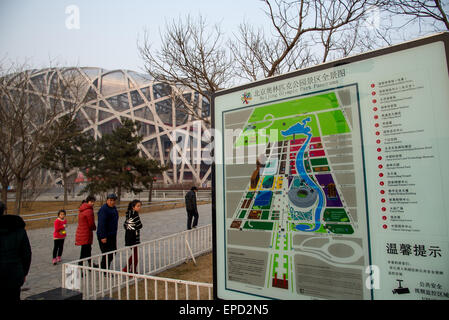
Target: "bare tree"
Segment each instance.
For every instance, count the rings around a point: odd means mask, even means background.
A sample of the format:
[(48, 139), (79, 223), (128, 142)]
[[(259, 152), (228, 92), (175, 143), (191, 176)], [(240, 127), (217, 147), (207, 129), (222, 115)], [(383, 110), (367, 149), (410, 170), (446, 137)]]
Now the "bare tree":
[(9, 163), (9, 168), (14, 175), (16, 195), (14, 213), (19, 215), (21, 207), (21, 201), (25, 183), (33, 171), (41, 165), (42, 157), (48, 147), (58, 141), (63, 133), (62, 128), (59, 134), (49, 130), (53, 123), (63, 115), (71, 115), (74, 120), (75, 112), (86, 95), (87, 87), (74, 69), (50, 69), (51, 72), (45, 72), (35, 75), (32, 70), (26, 70), (24, 66), (12, 66), (0, 79), (0, 123), (1, 137), (0, 155)]
[(239, 32), (235, 37), (235, 41), (230, 41), (229, 44), (230, 49), (233, 54), (234, 60), (238, 66), (236, 69), (236, 75), (242, 79), (253, 81), (269, 76), (271, 74), (278, 74), (306, 67), (316, 62), (311, 52), (311, 45), (302, 39), (299, 39), (294, 50), (291, 50), (285, 55), (285, 44), (280, 37), (267, 37), (262, 28), (257, 29), (245, 22), (239, 26)]
[[(178, 85), (179, 89), (172, 93), (183, 103), (187, 113), (198, 119), (207, 120), (202, 117), (196, 104), (190, 105), (183, 97), (183, 88), (188, 88), (197, 92), (210, 99), (211, 94), (216, 91), (242, 81), (253, 81), (307, 67), (328, 61), (390, 45), (401, 39), (399, 29), (394, 27), (394, 14), (410, 15), (417, 19), (432, 19), (437, 22), (447, 24), (447, 4), (437, 0), (431, 1), (418, 0), (402, 1), (370, 0), (260, 0), (263, 5), (270, 27), (258, 28), (245, 21), (241, 24), (236, 35), (225, 43), (220, 29), (216, 26), (208, 31), (206, 22), (201, 17), (196, 20), (189, 18), (166, 24), (166, 28), (161, 37), (162, 46), (159, 50), (153, 51), (146, 34), (144, 46), (139, 47), (147, 72), (157, 81)], [(379, 20), (371, 27), (369, 19), (376, 16)], [(378, 15), (380, 11), (388, 14), (380, 19)]]
[[(204, 96), (210, 103), (212, 94), (220, 89), (226, 88), (231, 82), (233, 78), (233, 61), (224, 44), (223, 34), (220, 29), (219, 25), (215, 25), (209, 30), (206, 21), (200, 16), (196, 20), (188, 16), (185, 20), (173, 21), (166, 24), (164, 32), (160, 34), (161, 42), (161, 48), (154, 51), (148, 38), (149, 33), (145, 32), (143, 46), (138, 45), (140, 54), (144, 62), (146, 71), (157, 81), (178, 86), (174, 93), (182, 100), (184, 88), (188, 88)], [(198, 119), (208, 120), (199, 114), (196, 106), (183, 100), (186, 111)]]
[(49, 185), (45, 178), (46, 174), (44, 169), (37, 167), (31, 171), (24, 185), (24, 189), (22, 194), (21, 203), (21, 207), (25, 209), (27, 208), (31, 208), (33, 203), (38, 197), (47, 192), (51, 189), (51, 185)]
[[(1, 200), (6, 206), (7, 202), (7, 194), (8, 188), (10, 185), (14, 177), (9, 164), (8, 159), (7, 159), (2, 156), (0, 156), (0, 174), (1, 196)], [(2, 142), (2, 138), (0, 136), (0, 143), (3, 144)]]
[[(330, 60), (334, 60), (356, 54), (378, 49), (382, 47), (391, 46), (394, 42), (393, 38), (398, 38), (398, 31), (394, 29), (393, 16), (382, 11), (382, 3), (376, 0), (365, 3), (364, 14), (356, 20), (337, 29), (326, 30), (312, 35), (317, 47), (322, 49), (321, 62), (323, 63)], [(328, 20), (330, 15), (326, 14), (322, 19)], [(322, 24), (332, 25), (332, 20)]]
[[(267, 17), (270, 21), (274, 34), (269, 41), (258, 32), (241, 27), (239, 43), (251, 48), (242, 52), (250, 55), (240, 54), (239, 63), (253, 59), (259, 63), (259, 68), (263, 73), (264, 77), (268, 77), (292, 70), (292, 69), (318, 63), (326, 60), (331, 48), (331, 39), (344, 28), (355, 23), (364, 17), (368, 9), (368, 1), (360, 0), (342, 0), (338, 1), (320, 0), (302, 0), (298, 1), (276, 0), (261, 0), (265, 3)], [(317, 36), (322, 38), (320, 42), (324, 45), (323, 57), (319, 59), (315, 46)], [(265, 50), (268, 46), (271, 50)]]
[(408, 18), (406, 24), (417, 22), (420, 28), (420, 32), (422, 32), (421, 25), (428, 23), (433, 27), (434, 31), (438, 31), (449, 30), (449, 21), (448, 17), (449, 9), (449, 1), (445, 0), (390, 0), (388, 1), (382, 1), (381, 5), (386, 11), (396, 15), (402, 15)]
[[(159, 50), (153, 50), (148, 39), (148, 33), (145, 33), (144, 44), (138, 48), (144, 61), (146, 71), (157, 81), (177, 85), (181, 88), (189, 88), (210, 99), (212, 92), (225, 88), (243, 80), (252, 81), (314, 65), (332, 58), (350, 55), (362, 44), (369, 34), (358, 31), (369, 10), (381, 0), (261, 0), (271, 27), (270, 31), (254, 27), (246, 22), (241, 24), (237, 33), (232, 40), (225, 41), (219, 26), (215, 25), (210, 30), (203, 18), (193, 19), (189, 16), (184, 20), (174, 21), (166, 24), (165, 29), (160, 36), (162, 45)], [(207, 120), (198, 113), (197, 106), (184, 103), (187, 113), (198, 119)], [(178, 96), (182, 101), (182, 94)]]

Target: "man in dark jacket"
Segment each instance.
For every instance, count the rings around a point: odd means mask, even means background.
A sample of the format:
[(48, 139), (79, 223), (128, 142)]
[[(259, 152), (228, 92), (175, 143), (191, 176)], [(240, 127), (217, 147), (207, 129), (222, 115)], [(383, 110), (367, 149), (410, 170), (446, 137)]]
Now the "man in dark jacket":
[[(117, 250), (117, 240), (118, 218), (119, 220), (118, 212), (115, 206), (115, 202), (117, 198), (115, 194), (109, 194), (107, 197), (106, 204), (103, 205), (98, 212), (98, 217), (97, 236), (99, 243), (100, 250), (103, 254), (108, 252)], [(101, 262), (101, 268), (106, 270), (106, 256), (107, 258), (107, 263), (109, 268), (113, 258), (113, 253), (107, 255), (103, 255)]]
[(22, 286), (29, 271), (31, 263), (31, 248), (27, 234), (25, 230), (25, 223), (20, 216), (12, 215), (4, 215), (5, 205), (0, 200), (0, 301), (9, 300), (20, 300), (20, 291)]
[[(185, 201), (187, 213), (187, 229), (189, 230), (196, 227), (197, 226), (199, 217), (197, 208), (196, 197), (196, 193), (198, 190), (195, 186), (191, 188), (191, 190), (186, 194), (185, 199)], [(192, 222), (192, 218), (193, 220), (193, 225)]]

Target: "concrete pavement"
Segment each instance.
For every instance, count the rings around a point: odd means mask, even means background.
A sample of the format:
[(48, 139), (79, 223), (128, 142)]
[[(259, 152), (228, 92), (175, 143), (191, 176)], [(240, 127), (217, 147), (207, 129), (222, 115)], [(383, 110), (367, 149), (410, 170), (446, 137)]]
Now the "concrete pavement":
[[(62, 258), (62, 262), (56, 265), (52, 265), (53, 236), (53, 227), (31, 230), (27, 230), (32, 250), (32, 260), (30, 271), (22, 288), (21, 299), (25, 299), (29, 296), (62, 286), (62, 263), (73, 261), (79, 259), (80, 251), (80, 247), (75, 245), (75, 235), (77, 224), (73, 223), (68, 225)], [(186, 225), (187, 217), (185, 207), (141, 214), (141, 219), (143, 226), (140, 237), (142, 243), (186, 230)], [(198, 226), (203, 226), (212, 223), (212, 204), (207, 204), (198, 206), (199, 218), (199, 222)], [(123, 227), (124, 217), (120, 217), (118, 226), (117, 247), (120, 248), (124, 247), (124, 236), (125, 232)], [(92, 255), (96, 255), (101, 253), (95, 233), (92, 248)], [(96, 206), (94, 207), (95, 217), (99, 207)]]

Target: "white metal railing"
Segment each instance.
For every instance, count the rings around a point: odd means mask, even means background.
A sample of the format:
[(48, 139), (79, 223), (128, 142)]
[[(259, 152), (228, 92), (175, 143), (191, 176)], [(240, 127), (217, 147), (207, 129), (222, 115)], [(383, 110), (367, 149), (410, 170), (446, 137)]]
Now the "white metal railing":
[[(161, 196), (157, 201), (153, 200), (151, 203), (146, 201), (142, 200), (142, 208), (149, 208), (154, 206), (167, 205), (175, 205), (180, 203), (184, 203), (184, 198), (186, 191), (176, 191), (176, 193), (172, 192), (162, 191), (154, 191), (154, 194)], [(34, 221), (55, 219), (55, 217), (58, 211), (53, 211), (49, 212), (27, 214), (25, 213), (21, 215), (25, 222)], [(211, 201), (211, 193), (206, 191), (198, 192), (197, 197), (197, 201)], [(66, 209), (66, 216), (77, 216), (79, 209), (78, 208), (74, 209)], [(127, 203), (116, 206), (118, 210), (126, 210), (128, 205)]]
[[(21, 218), (22, 217), (26, 223), (26, 221), (30, 221), (45, 220), (54, 219), (58, 211), (53, 211), (49, 212), (39, 213), (25, 214), (21, 214)], [(161, 200), (149, 203), (145, 201), (142, 201), (142, 208), (146, 208), (154, 206), (168, 205), (173, 204), (178, 204), (181, 202), (178, 200)], [(66, 209), (66, 216), (77, 216), (79, 212), (78, 208), (73, 209)], [(122, 204), (116, 206), (117, 210), (120, 211), (126, 210), (129, 204)], [(31, 218), (29, 217), (35, 217), (37, 216), (43, 216), (45, 217)]]
[[(171, 198), (180, 199), (184, 199), (184, 198), (186, 194), (189, 190), (153, 190), (152, 194), (152, 198), (157, 199), (167, 199)], [(197, 199), (211, 199), (211, 190), (198, 190), (196, 195)], [(142, 192), (145, 193), (145, 191)]]
[[(212, 251), (212, 225), (208, 225), (133, 246), (79, 260), (73, 261), (62, 265), (62, 287), (81, 291), (85, 300), (110, 298), (115, 299), (134, 299), (139, 300), (168, 299), (172, 300), (183, 299), (212, 299), (212, 291), (213, 285), (209, 283), (202, 283), (157, 277), (152, 275), (180, 264), (191, 258), (195, 261), (195, 257)], [(132, 253), (137, 249), (137, 269), (135, 274), (131, 272), (135, 270), (122, 270), (130, 261), (133, 266), (135, 257)], [(113, 258), (109, 269), (101, 268), (101, 259), (105, 257), (107, 267), (111, 253)]]

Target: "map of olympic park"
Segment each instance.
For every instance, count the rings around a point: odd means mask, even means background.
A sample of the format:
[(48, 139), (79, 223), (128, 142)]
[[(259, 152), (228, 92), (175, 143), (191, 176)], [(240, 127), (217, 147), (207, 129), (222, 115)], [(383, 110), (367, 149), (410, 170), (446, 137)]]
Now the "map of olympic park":
[(370, 293), (365, 286), (365, 267), (369, 265), (363, 167), (357, 85), (351, 85), (258, 106), (242, 108), (225, 113), (223, 119), (224, 128), (238, 133), (232, 137), (232, 152), (225, 152), (225, 181), (226, 287), (230, 289), (268, 298), (367, 299)]

